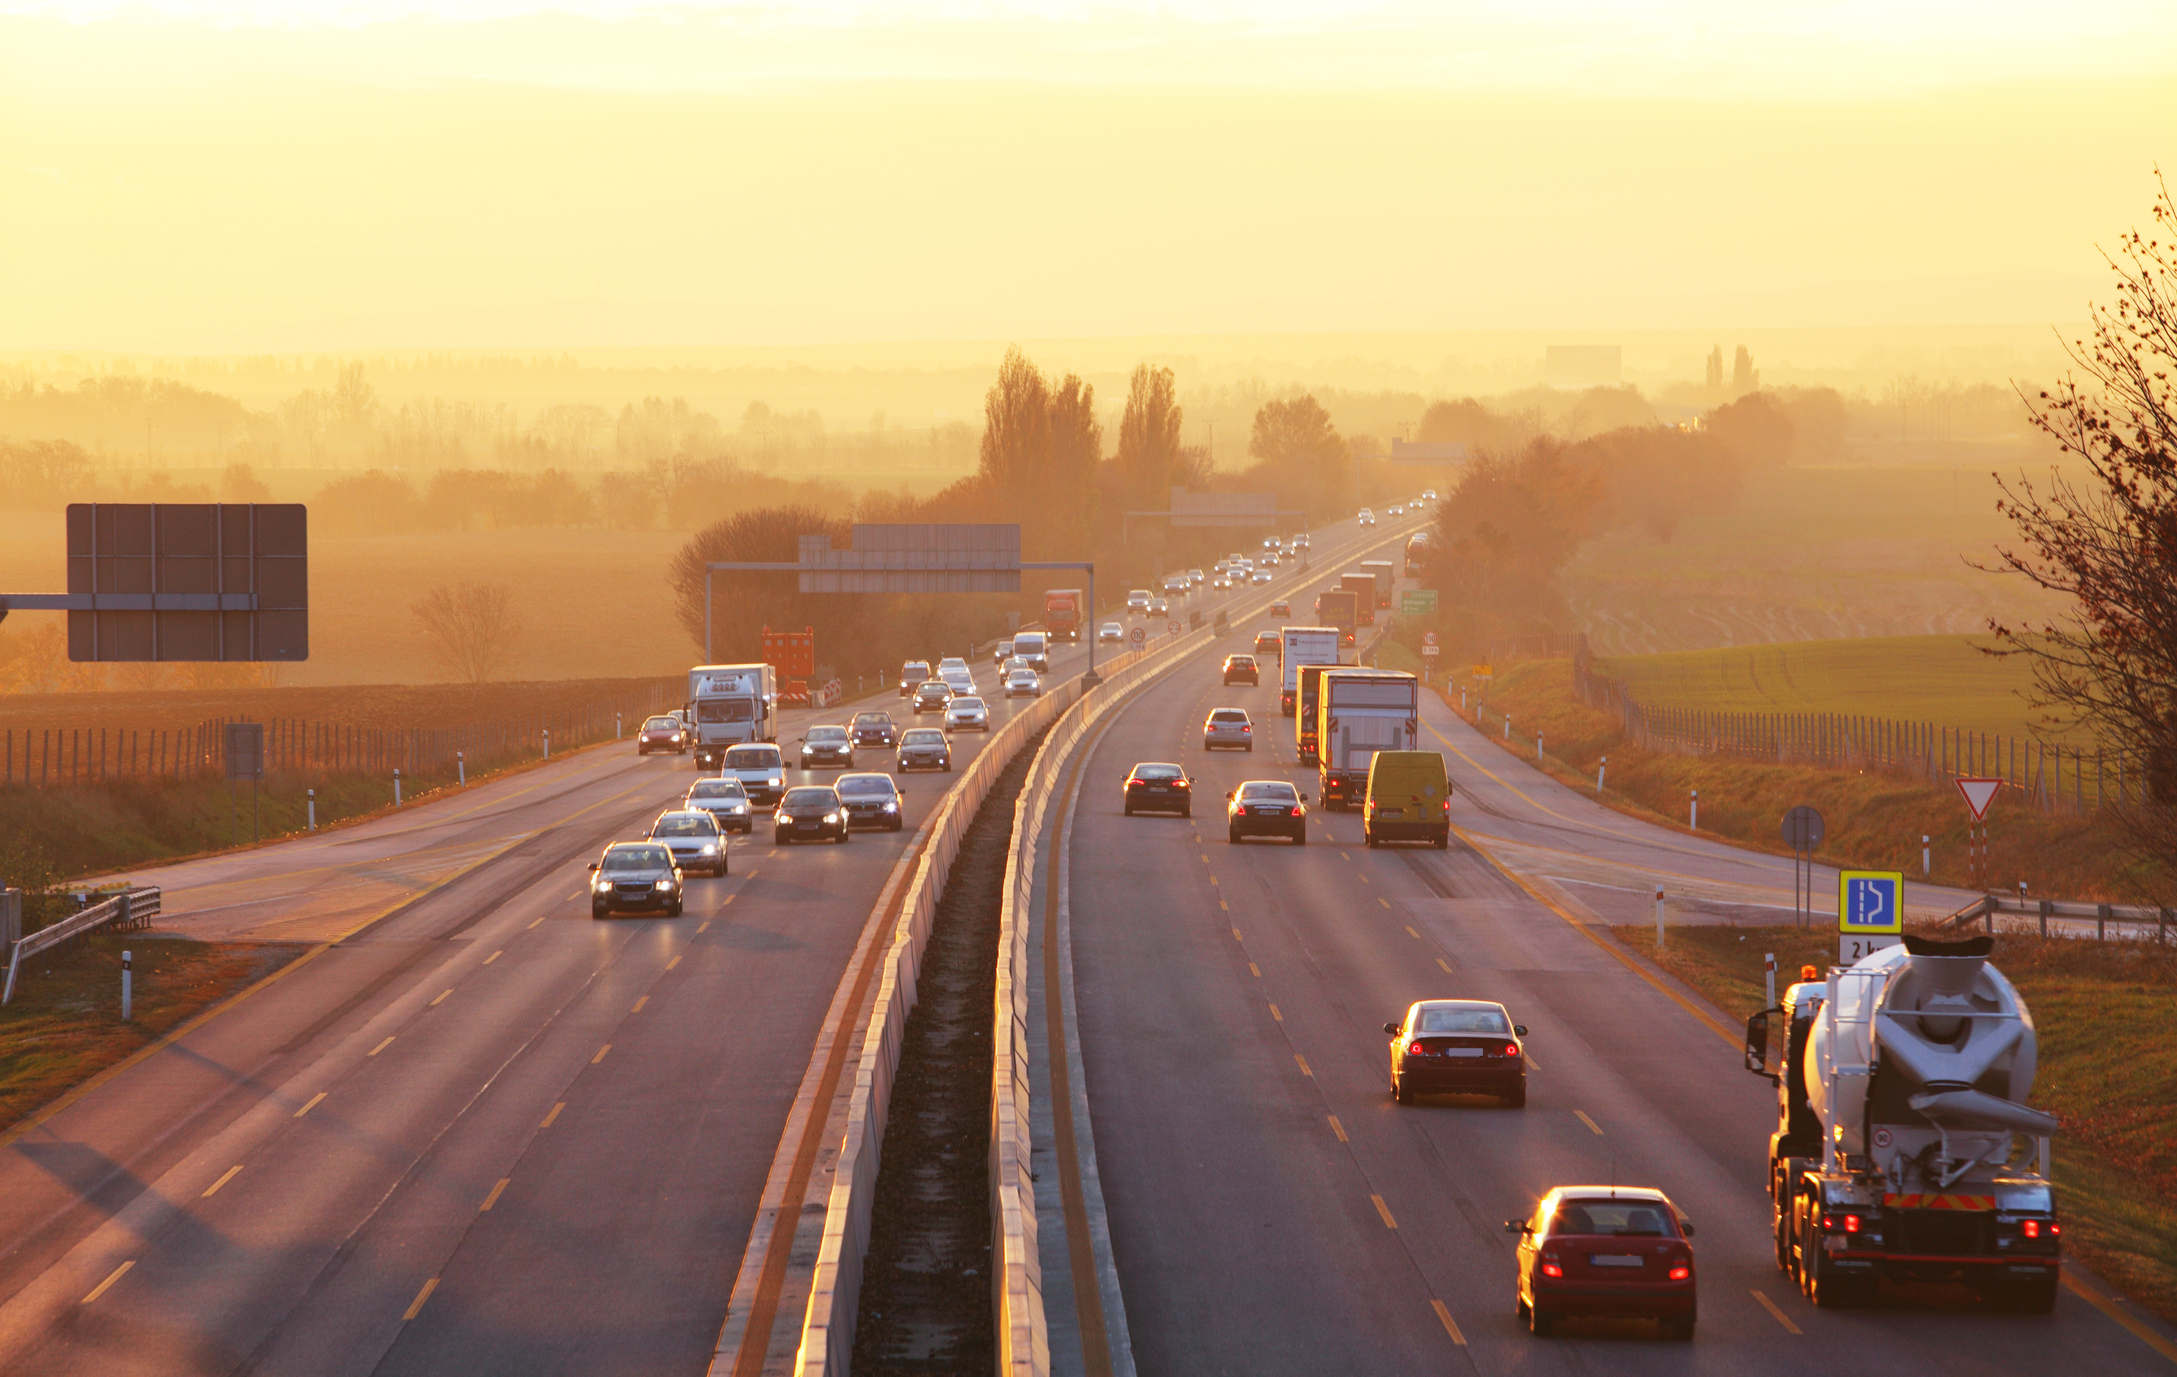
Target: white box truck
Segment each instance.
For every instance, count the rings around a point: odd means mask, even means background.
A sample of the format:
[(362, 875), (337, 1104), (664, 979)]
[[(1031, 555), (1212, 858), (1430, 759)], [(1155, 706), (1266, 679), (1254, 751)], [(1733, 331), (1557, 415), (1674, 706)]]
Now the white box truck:
[(1280, 678), (1280, 713), (1286, 716), (1295, 716), (1298, 698), (1300, 668), (1305, 665), (1334, 665), (1343, 663), (1339, 654), (1341, 631), (1335, 627), (1288, 626), (1280, 628), (1281, 655)]
[(1327, 809), (1345, 810), (1357, 807), (1366, 790), (1369, 769), (1377, 750), (1418, 750), (1418, 680), (1408, 673), (1357, 668), (1332, 670), (1322, 674), (1316, 704), (1318, 716), (1317, 751), (1321, 804)]
[(696, 666), (689, 671), (687, 712), (693, 727), (695, 766), (704, 770), (718, 768), (728, 747), (740, 743), (776, 741), (778, 733), (778, 695), (775, 672), (771, 664), (752, 664)]

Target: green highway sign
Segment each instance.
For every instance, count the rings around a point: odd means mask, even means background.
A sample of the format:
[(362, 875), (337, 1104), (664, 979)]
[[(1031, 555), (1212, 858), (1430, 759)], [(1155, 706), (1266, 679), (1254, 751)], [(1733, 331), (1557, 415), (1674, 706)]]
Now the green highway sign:
[(1401, 614), (1410, 616), (1432, 614), (1437, 610), (1438, 594), (1436, 590), (1430, 589), (1407, 590), (1401, 594)]

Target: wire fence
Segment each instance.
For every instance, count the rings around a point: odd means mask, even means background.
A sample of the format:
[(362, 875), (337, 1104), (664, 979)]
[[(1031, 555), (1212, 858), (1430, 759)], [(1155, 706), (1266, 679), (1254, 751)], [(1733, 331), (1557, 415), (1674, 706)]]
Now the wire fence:
[[(680, 705), (680, 681), (663, 680), (568, 708), (453, 725), (391, 728), (283, 717), (263, 720), (266, 774), (415, 774), (453, 767), (457, 756), (472, 766), (543, 752), (547, 745), (565, 750), (637, 729), (645, 717)], [(0, 732), (0, 786), (48, 788), (127, 780), (182, 779), (225, 775), (225, 726), (260, 718), (212, 718), (189, 727), (24, 729)]]

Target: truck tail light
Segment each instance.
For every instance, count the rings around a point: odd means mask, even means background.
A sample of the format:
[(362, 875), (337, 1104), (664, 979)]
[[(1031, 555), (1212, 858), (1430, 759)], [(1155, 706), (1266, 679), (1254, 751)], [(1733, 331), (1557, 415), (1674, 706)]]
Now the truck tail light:
[(1853, 1234), (1860, 1232), (1862, 1220), (1858, 1214), (1846, 1214), (1842, 1215), (1824, 1215), (1823, 1224), (1826, 1231)]
[(2021, 1232), (2024, 1237), (2030, 1239), (2038, 1238), (2040, 1233), (2040, 1222), (2031, 1218), (2021, 1221)]

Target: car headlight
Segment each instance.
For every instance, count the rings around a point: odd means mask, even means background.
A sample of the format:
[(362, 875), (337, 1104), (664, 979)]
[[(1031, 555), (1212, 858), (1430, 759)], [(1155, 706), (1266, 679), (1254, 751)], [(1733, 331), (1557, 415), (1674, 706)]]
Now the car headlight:
[(824, 814), (823, 821), (830, 824), (837, 824), (841, 819), (841, 814), (834, 812)]
[(707, 855), (715, 855), (718, 849), (716, 844), (704, 844), (700, 850), (700, 854)]
[(767, 782), (769, 787), (779, 787), (782, 783), (782, 777), (774, 776), (769, 778)]
[(894, 801), (883, 803), (881, 811), (889, 813), (898, 812), (898, 803)]
[(670, 878), (663, 878), (655, 882), (654, 887), (657, 891), (670, 891), (674, 885), (674, 881)]

